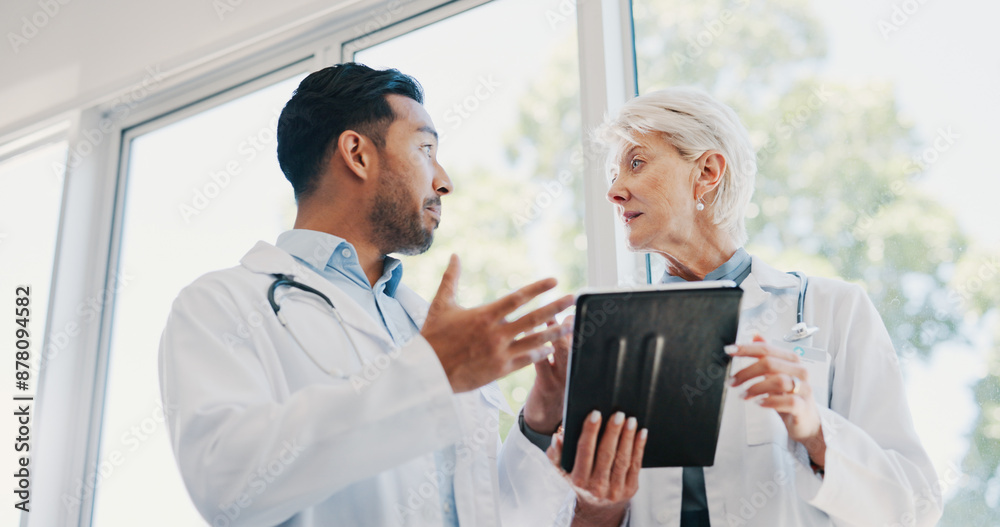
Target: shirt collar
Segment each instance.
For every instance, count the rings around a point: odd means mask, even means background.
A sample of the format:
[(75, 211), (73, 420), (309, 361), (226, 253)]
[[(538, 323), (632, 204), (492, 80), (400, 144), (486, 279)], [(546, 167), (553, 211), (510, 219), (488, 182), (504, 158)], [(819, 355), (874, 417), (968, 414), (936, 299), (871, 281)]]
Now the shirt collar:
[[(276, 242), (277, 246), (303, 261), (321, 274), (324, 269), (336, 270), (358, 284), (367, 288), (369, 284), (358, 259), (356, 250), (351, 243), (340, 237), (328, 233), (303, 229), (293, 229), (280, 234)], [(402, 278), (403, 270), (400, 260), (385, 255), (383, 274), (375, 285), (375, 290), (384, 284), (386, 295), (393, 297)]]
[[(741, 246), (730, 259), (704, 277), (704, 281), (731, 280), (735, 282), (739, 285), (746, 277), (749, 273), (752, 260), (748, 253)], [(686, 280), (669, 274), (665, 271), (661, 283), (682, 282)]]

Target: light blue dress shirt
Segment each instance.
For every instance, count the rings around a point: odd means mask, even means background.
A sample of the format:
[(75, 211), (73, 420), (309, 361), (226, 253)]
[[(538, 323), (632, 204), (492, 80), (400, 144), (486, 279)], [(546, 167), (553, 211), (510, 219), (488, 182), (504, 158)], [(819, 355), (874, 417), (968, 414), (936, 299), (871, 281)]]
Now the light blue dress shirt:
[[(373, 319), (381, 323), (397, 346), (401, 346), (418, 334), (419, 328), (395, 297), (395, 293), (403, 274), (401, 261), (386, 255), (382, 275), (371, 287), (361, 266), (354, 246), (342, 238), (323, 232), (301, 229), (294, 229), (280, 234), (275, 246), (289, 253), (299, 261), (313, 269), (347, 294), (371, 315)], [(454, 470), (445, 470), (445, 467), (454, 467), (456, 460), (455, 446), (450, 446), (434, 453), (439, 473), (445, 476), (436, 480), (443, 482), (441, 490), (441, 509), (445, 527), (458, 527), (454, 488)]]
[[(703, 467), (683, 467), (682, 517), (682, 527), (689, 525), (699, 525), (699, 516), (702, 522), (706, 522), (708, 509)], [(729, 260), (705, 276), (704, 281), (725, 280), (732, 280), (739, 286), (751, 271), (751, 257), (743, 248), (739, 248)], [(669, 274), (665, 271), (660, 282), (664, 283), (686, 282), (683, 278), (677, 277)]]

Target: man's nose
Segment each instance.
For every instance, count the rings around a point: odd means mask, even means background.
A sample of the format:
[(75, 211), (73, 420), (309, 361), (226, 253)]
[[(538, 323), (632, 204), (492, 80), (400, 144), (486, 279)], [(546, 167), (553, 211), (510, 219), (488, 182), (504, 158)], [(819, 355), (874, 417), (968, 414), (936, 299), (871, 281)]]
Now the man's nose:
[(450, 193), (453, 189), (453, 184), (446, 172), (440, 164), (435, 163), (437, 168), (434, 178), (432, 182), (432, 186), (439, 195), (444, 195)]

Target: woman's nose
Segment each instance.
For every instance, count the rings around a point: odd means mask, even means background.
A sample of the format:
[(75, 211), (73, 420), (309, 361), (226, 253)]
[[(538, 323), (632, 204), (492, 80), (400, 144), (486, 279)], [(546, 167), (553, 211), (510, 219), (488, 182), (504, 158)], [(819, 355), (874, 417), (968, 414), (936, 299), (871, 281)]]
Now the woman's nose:
[(622, 204), (628, 201), (628, 193), (620, 183), (618, 180), (612, 184), (605, 197), (613, 204)]

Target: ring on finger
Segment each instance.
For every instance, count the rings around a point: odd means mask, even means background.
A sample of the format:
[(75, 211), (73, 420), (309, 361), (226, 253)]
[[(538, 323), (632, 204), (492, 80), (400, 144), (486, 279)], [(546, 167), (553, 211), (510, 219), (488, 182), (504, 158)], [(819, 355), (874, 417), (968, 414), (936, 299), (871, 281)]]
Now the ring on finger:
[(795, 376), (791, 376), (792, 384), (792, 388), (790, 392), (789, 393), (794, 395), (798, 393), (800, 388), (800, 380)]

